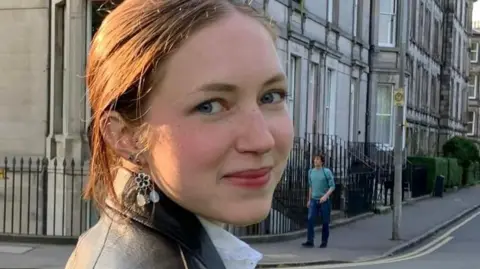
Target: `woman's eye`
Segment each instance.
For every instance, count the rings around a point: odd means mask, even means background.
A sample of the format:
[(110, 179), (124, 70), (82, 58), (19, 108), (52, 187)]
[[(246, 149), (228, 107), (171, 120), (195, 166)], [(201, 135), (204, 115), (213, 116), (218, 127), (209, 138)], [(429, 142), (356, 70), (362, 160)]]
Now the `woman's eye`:
[(285, 99), (285, 93), (281, 92), (269, 92), (262, 96), (260, 101), (261, 101), (262, 104), (273, 104), (281, 102)]
[(201, 104), (196, 107), (196, 111), (205, 114), (213, 114), (221, 112), (224, 110), (224, 106), (218, 101), (213, 101), (208, 101)]

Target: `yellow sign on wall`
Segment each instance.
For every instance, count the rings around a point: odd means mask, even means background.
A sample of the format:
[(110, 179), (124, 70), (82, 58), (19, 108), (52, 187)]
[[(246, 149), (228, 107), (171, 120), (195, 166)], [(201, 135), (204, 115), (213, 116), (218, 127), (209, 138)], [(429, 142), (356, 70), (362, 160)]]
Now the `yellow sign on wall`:
[(0, 169), (0, 180), (5, 179), (6, 174), (5, 169), (1, 168)]
[(405, 99), (404, 96), (404, 89), (402, 88), (398, 88), (398, 89), (394, 91), (394, 102), (395, 106), (403, 106), (404, 104)]

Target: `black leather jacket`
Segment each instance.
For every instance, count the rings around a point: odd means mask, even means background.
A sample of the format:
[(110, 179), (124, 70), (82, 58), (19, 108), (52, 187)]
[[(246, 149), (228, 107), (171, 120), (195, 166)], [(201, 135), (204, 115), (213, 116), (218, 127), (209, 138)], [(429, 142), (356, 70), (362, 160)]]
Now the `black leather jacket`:
[(113, 208), (109, 209), (100, 219), (96, 225), (82, 235), (66, 266), (66, 269), (178, 269), (226, 269), (212, 242), (196, 216), (178, 205), (163, 195), (161, 201), (153, 205), (147, 206), (146, 210), (148, 214), (137, 213), (133, 210), (126, 213), (121, 213)]

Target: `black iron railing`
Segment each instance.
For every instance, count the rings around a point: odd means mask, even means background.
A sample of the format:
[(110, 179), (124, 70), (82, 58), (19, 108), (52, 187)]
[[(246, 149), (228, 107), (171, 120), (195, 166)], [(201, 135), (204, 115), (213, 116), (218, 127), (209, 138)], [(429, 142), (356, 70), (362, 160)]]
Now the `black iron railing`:
[(0, 233), (7, 234), (31, 235), (66, 236), (74, 237), (79, 235), (93, 224), (97, 219), (92, 219), (93, 211), (91, 204), (82, 199), (83, 186), (87, 178), (83, 164), (72, 162), (41, 159), (5, 158), (0, 167)]
[[(243, 227), (230, 227), (231, 231), (238, 235), (258, 235), (287, 233), (305, 228), (307, 215), (308, 173), (313, 164), (313, 155), (322, 154), (326, 157), (325, 164), (335, 174), (336, 189), (331, 198), (333, 210), (337, 212), (343, 212), (345, 216), (350, 217), (374, 210), (377, 205), (389, 204), (391, 196), (387, 193), (388, 182), (393, 182), (393, 166), (390, 160), (390, 153), (381, 154), (378, 149), (378, 145), (344, 141), (337, 136), (317, 134), (309, 134), (295, 138), (294, 145), (289, 157), (285, 171), (275, 191), (269, 216), (259, 224)], [(76, 237), (97, 221), (97, 215), (90, 202), (82, 200), (82, 192), (87, 179), (87, 164), (73, 161), (64, 161), (41, 159), (6, 158), (0, 168), (0, 234), (33, 235), (43, 235), (65, 237)], [(412, 175), (406, 181), (417, 184), (415, 194), (423, 192), (420, 181), (412, 179)], [(376, 151), (372, 156), (373, 147)]]

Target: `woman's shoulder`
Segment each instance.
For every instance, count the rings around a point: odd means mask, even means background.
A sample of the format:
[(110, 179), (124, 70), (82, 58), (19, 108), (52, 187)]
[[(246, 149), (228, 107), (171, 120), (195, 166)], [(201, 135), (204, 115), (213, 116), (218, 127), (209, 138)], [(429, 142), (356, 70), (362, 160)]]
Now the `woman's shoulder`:
[(79, 239), (77, 245), (66, 266), (66, 269), (93, 269), (97, 268), (106, 269), (135, 269), (168, 268), (177, 269), (184, 268), (179, 248), (177, 244), (166, 238), (140, 225), (135, 225), (135, 223), (113, 221), (106, 217), (102, 217), (97, 224), (82, 235)]

